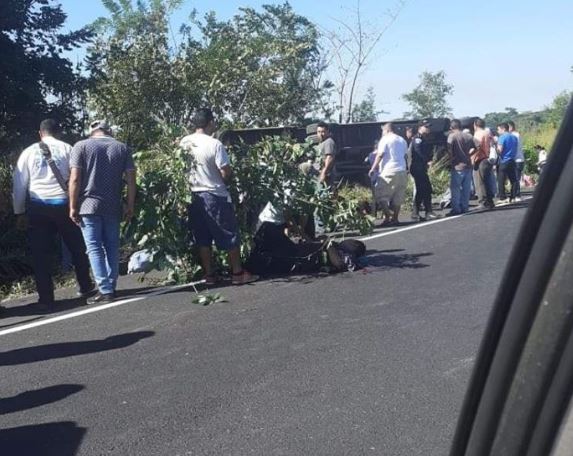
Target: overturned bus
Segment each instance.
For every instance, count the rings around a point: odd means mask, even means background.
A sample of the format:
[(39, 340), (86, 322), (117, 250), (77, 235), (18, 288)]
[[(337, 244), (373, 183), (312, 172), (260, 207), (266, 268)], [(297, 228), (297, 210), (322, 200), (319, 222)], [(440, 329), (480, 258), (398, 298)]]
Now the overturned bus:
[[(331, 135), (337, 144), (339, 151), (336, 162), (337, 178), (346, 182), (369, 186), (369, 181), (368, 175), (369, 165), (366, 160), (369, 153), (373, 151), (376, 143), (381, 138), (381, 128), (387, 122), (365, 122), (361, 123), (338, 124), (334, 123), (329, 124)], [(264, 138), (276, 136), (287, 137), (301, 143), (306, 141), (319, 142), (316, 135), (317, 123), (302, 127), (287, 126), (283, 127), (260, 128), (229, 130), (221, 131), (220, 136), (224, 143), (233, 144), (242, 142), (248, 144), (255, 144)], [(442, 157), (446, 150), (447, 137), (450, 127), (450, 118), (433, 118), (424, 120), (431, 122), (430, 133), (427, 139), (433, 146), (437, 157)], [(420, 120), (407, 120), (403, 121), (393, 121), (397, 133), (406, 139), (406, 131), (410, 126), (415, 132)], [(461, 118), (463, 128), (473, 129), (473, 123), (476, 117)]]

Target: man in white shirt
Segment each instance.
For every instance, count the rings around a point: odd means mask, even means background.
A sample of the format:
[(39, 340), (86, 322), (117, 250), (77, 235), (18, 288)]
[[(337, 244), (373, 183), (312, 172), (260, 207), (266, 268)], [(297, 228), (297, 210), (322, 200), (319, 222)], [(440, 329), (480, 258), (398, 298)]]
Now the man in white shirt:
[(232, 273), (232, 283), (237, 286), (255, 281), (259, 278), (243, 269), (240, 254), (240, 240), (239, 229), (227, 185), (231, 178), (232, 172), (228, 155), (224, 145), (212, 136), (216, 128), (212, 110), (203, 108), (197, 111), (194, 118), (195, 132), (183, 138), (180, 144), (183, 149), (189, 152), (192, 157), (190, 168), (190, 178), (193, 200), (188, 209), (191, 228), (199, 253), (207, 285), (214, 285), (219, 281), (212, 268), (212, 247), (213, 241), (218, 249), (228, 252)]
[(378, 171), (379, 175), (375, 189), (376, 199), (380, 204), (384, 213), (384, 218), (383, 225), (394, 225), (398, 224), (398, 219), (401, 207), (404, 201), (407, 187), (407, 166), (406, 157), (408, 150), (408, 146), (406, 140), (396, 134), (392, 123), (387, 123), (382, 126), (383, 131), (383, 135), (378, 145), (376, 158), (369, 172), (369, 176), (373, 176)]
[(518, 144), (516, 157), (515, 159), (517, 176), (517, 180), (516, 201), (521, 201), (521, 189), (520, 189), (522, 177), (525, 165), (525, 156), (524, 156), (522, 139), (519, 132), (516, 129), (516, 124), (512, 121), (508, 121), (509, 128), (509, 132), (513, 135), (518, 139)]
[[(51, 268), (53, 257), (52, 247), (56, 244), (56, 234), (60, 235), (71, 254), (79, 287), (79, 296), (86, 297), (93, 292), (94, 286), (90, 276), (89, 263), (83, 238), (80, 229), (68, 216), (68, 194), (65, 188), (70, 174), (69, 162), (72, 146), (54, 138), (58, 128), (57, 122), (51, 118), (41, 122), (39, 134), (41, 139), (40, 143), (36, 143), (24, 150), (20, 156), (13, 177), (13, 204), (14, 212), (19, 218), (19, 225), (24, 225), (23, 220), (27, 218), (28, 234), (37, 292), (39, 296), (38, 305), (39, 310), (46, 311), (54, 306), (54, 291)], [(40, 147), (41, 143), (47, 145), (53, 164), (49, 164), (47, 155)]]

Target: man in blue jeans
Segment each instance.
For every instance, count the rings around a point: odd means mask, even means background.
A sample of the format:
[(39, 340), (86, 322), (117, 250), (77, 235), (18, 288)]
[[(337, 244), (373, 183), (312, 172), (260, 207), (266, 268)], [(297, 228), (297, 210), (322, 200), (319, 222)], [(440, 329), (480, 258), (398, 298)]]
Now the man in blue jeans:
[(106, 303), (114, 301), (119, 269), (119, 254), (120, 224), (122, 217), (122, 193), (124, 176), (127, 183), (127, 202), (124, 215), (128, 220), (133, 216), (136, 187), (135, 168), (132, 156), (126, 145), (113, 138), (109, 124), (102, 120), (90, 124), (90, 138), (77, 143), (72, 150), (70, 164), (71, 171), (69, 188), (70, 198), (70, 218), (81, 227), (91, 266), (99, 291), (96, 296), (87, 300), (88, 304)]
[[(500, 203), (510, 203), (515, 200), (519, 190), (518, 173), (516, 158), (518, 157), (519, 139), (515, 135), (510, 132), (510, 128), (508, 123), (500, 123), (497, 127), (499, 136), (497, 149), (499, 157), (498, 174), (498, 197)], [(508, 179), (510, 182), (511, 188), (509, 200), (507, 198), (505, 184)]]
[(452, 210), (445, 216), (452, 216), (466, 213), (469, 209), (469, 203), (471, 191), (472, 179), (472, 167), (471, 158), (475, 153), (477, 149), (476, 142), (471, 134), (462, 131), (460, 120), (454, 119), (450, 125), (451, 132), (447, 141), (450, 158), (452, 167), (450, 188), (451, 192), (451, 202)]

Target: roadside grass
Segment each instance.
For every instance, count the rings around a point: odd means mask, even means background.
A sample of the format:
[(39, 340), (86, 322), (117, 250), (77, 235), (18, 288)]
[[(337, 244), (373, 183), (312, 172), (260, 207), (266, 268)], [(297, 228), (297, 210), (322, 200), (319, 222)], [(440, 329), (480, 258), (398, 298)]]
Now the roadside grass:
[[(23, 278), (6, 285), (0, 286), (0, 302), (12, 299), (20, 298), (26, 296), (36, 293), (36, 288), (34, 280), (32, 276), (27, 276)], [(59, 273), (53, 276), (54, 289), (73, 287), (76, 283), (74, 272), (67, 272), (65, 273)]]

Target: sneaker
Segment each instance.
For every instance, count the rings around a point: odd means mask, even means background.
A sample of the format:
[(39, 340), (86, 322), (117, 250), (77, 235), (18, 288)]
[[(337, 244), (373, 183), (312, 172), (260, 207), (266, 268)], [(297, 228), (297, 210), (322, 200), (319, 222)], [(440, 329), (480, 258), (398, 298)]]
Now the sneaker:
[(258, 280), (259, 280), (259, 276), (252, 274), (247, 271), (243, 271), (237, 274), (232, 274), (232, 285), (243, 285), (254, 282)]
[(447, 217), (451, 217), (460, 215), (460, 213), (454, 211), (450, 211), (444, 215)]
[(94, 295), (97, 291), (96, 287), (94, 285), (90, 290), (86, 291), (83, 291), (79, 290), (76, 294), (77, 297), (84, 299), (84, 298), (88, 298)]
[(109, 293), (103, 294), (98, 292), (95, 296), (88, 299), (87, 298), (87, 303), (88, 305), (97, 304), (104, 304), (113, 302), (115, 300), (115, 296), (113, 293)]
[(517, 202), (522, 202), (522, 198), (520, 197), (516, 197), (514, 201)]
[(412, 212), (411, 217), (412, 220), (415, 221), (420, 221), (421, 219), (421, 218), (418, 212)]
[(427, 212), (425, 215), (425, 219), (428, 220), (435, 220), (439, 218), (439, 216), (433, 212)]
[(510, 203), (510, 199), (508, 198), (504, 199), (500, 199), (498, 202), (498, 204), (508, 204)]

